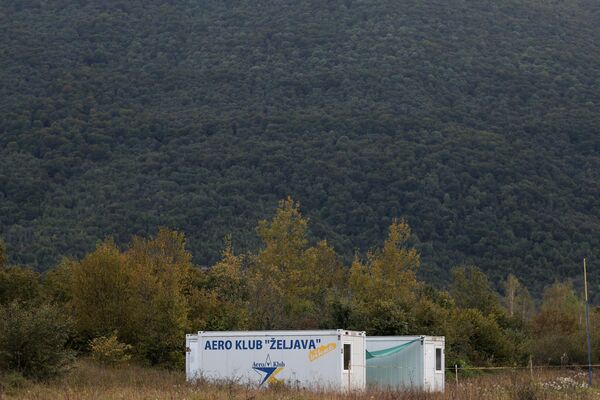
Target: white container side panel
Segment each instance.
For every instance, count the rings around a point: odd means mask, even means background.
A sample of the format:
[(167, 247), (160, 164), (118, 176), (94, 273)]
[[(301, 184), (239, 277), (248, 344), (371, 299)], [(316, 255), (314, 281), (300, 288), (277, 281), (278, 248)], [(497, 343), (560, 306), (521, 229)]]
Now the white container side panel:
[[(366, 381), (367, 387), (373, 387), (383, 389), (423, 389), (424, 383), (424, 359), (423, 354), (424, 348), (421, 340), (417, 340), (399, 352), (386, 357), (368, 359), (366, 365)], [(389, 349), (409, 342), (419, 338), (418, 336), (408, 336), (406, 337), (367, 337), (366, 348), (369, 351), (377, 351)]]
[(442, 392), (445, 390), (446, 376), (446, 357), (445, 338), (441, 337), (431, 337), (425, 342), (430, 344), (432, 348), (433, 378), (429, 390), (438, 392)]
[(443, 392), (445, 389), (445, 338), (441, 337), (427, 337), (425, 341), (426, 345), (425, 366), (425, 373), (427, 378), (425, 384), (425, 390)]
[[(258, 386), (266, 386), (280, 381), (294, 387), (304, 387), (337, 390), (341, 389), (342, 351), (342, 340), (346, 336), (335, 331), (265, 331), (263, 332), (200, 332), (198, 336), (198, 353), (200, 357), (199, 373), (202, 377), (213, 380), (223, 380)], [(359, 339), (364, 343), (364, 333)], [(361, 359), (364, 366), (364, 351)]]
[[(366, 383), (366, 360), (365, 355), (366, 349), (366, 345), (364, 337), (348, 336), (343, 336), (341, 341), (342, 345), (341, 359), (342, 367), (341, 374), (342, 390), (347, 391), (351, 391), (364, 390)], [(349, 359), (345, 362), (346, 357), (345, 353), (349, 349)]]
[(424, 376), (423, 389), (427, 391), (435, 391), (435, 349), (433, 343), (427, 342), (423, 345), (424, 349)]
[(198, 335), (186, 335), (186, 378), (188, 381), (197, 378), (197, 374), (199, 370), (199, 365), (198, 340)]
[(358, 337), (352, 336), (353, 342), (353, 349), (351, 369), (351, 380), (352, 378), (351, 390), (363, 390), (366, 386), (366, 341), (365, 337)]

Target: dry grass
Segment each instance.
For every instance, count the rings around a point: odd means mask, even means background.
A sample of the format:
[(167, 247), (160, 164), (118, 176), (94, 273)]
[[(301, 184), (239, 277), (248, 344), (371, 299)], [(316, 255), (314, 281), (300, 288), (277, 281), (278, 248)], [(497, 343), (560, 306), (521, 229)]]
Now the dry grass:
[(44, 399), (81, 400), (104, 399), (110, 400), (123, 399), (131, 400), (146, 399), (200, 400), (209, 399), (238, 400), (298, 400), (303, 399), (370, 400), (374, 399), (395, 400), (486, 400), (507, 400), (600, 399), (600, 390), (585, 388), (585, 374), (577, 371), (536, 371), (532, 380), (528, 372), (497, 373), (472, 378), (464, 379), (456, 386), (452, 380), (447, 383), (447, 391), (443, 394), (433, 394), (409, 392), (387, 392), (371, 391), (363, 393), (342, 394), (281, 389), (273, 390), (257, 390), (232, 384), (186, 384), (183, 373), (130, 366), (115, 368), (102, 367), (89, 361), (81, 360), (75, 368), (62, 379), (46, 384), (31, 384), (0, 394), (0, 399)]

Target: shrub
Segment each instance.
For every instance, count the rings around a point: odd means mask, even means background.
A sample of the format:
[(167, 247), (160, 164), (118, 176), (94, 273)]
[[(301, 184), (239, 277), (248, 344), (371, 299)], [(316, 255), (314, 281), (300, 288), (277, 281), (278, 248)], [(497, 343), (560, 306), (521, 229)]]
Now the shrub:
[(71, 325), (69, 320), (53, 305), (42, 305), (38, 307), (25, 306), (17, 302), (13, 302), (7, 305), (0, 306), (0, 370), (22, 374), (25, 378), (46, 379), (58, 375), (73, 361), (73, 352), (66, 347)]
[(3, 392), (10, 394), (19, 390), (27, 387), (30, 383), (24, 376), (19, 373), (15, 372), (10, 372), (0, 376), (0, 394)]
[(39, 274), (29, 268), (19, 267), (14, 267), (0, 269), (0, 304), (6, 304), (16, 300), (23, 302), (35, 302), (40, 296), (40, 289)]
[(117, 335), (116, 331), (110, 336), (104, 336), (98, 337), (90, 341), (90, 350), (93, 358), (99, 362), (106, 365), (112, 365), (112, 366), (129, 361), (131, 357), (130, 353), (132, 346), (119, 341)]

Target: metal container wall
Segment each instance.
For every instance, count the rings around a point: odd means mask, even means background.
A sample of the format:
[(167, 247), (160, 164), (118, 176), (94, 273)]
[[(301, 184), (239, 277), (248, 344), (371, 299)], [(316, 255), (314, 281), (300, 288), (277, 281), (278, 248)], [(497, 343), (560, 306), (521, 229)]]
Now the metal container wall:
[[(384, 357), (367, 359), (366, 370), (367, 387), (372, 387), (387, 390), (405, 389), (431, 391), (444, 391), (444, 380), (445, 376), (444, 369), (444, 337), (420, 336), (393, 336), (375, 337), (371, 336), (366, 339), (367, 351), (373, 352), (382, 351), (415, 341), (396, 353)], [(436, 349), (440, 349), (441, 364), (436, 367)]]
[[(196, 339), (196, 346), (187, 345), (187, 350), (196, 354), (186, 356), (186, 374), (188, 379), (205, 378), (210, 380), (233, 382), (255, 386), (264, 387), (281, 383), (294, 387), (330, 390), (362, 390), (365, 386), (365, 336), (363, 332), (340, 330), (326, 331), (294, 331), (200, 332), (196, 335), (188, 335), (186, 342), (193, 343)], [(350, 357), (344, 370), (344, 348), (350, 349)]]

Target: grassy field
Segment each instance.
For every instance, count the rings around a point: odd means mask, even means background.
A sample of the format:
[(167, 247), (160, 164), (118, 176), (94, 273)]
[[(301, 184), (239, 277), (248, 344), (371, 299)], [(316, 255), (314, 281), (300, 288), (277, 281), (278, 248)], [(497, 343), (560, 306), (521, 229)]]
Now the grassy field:
[(502, 399), (534, 400), (539, 399), (600, 399), (600, 389), (587, 389), (585, 386), (586, 374), (579, 371), (562, 370), (544, 371), (534, 371), (533, 380), (528, 372), (503, 372), (462, 379), (457, 387), (453, 380), (447, 381), (447, 391), (443, 394), (369, 391), (365, 393), (342, 394), (291, 390), (285, 389), (258, 390), (236, 385), (215, 385), (206, 383), (194, 384), (187, 384), (183, 373), (130, 366), (115, 368), (107, 368), (84, 360), (78, 362), (71, 372), (62, 378), (47, 384), (13, 382), (13, 386), (0, 392), (0, 399), (59, 399), (68, 400), (109, 399), (146, 399), (199, 400), (208, 399), (239, 400), (278, 399), (284, 400), (309, 399), (370, 400), (374, 399), (403, 400), (432, 400), (451, 399), (455, 400)]

